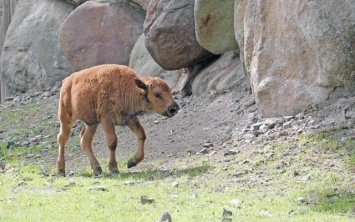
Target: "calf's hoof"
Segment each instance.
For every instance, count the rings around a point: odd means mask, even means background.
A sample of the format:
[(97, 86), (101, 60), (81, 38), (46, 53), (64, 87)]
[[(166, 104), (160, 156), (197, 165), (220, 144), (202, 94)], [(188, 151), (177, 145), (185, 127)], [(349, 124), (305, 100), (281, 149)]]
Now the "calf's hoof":
[(111, 175), (116, 178), (122, 177), (121, 176), (118, 170), (113, 170), (115, 171), (111, 171)]
[(137, 165), (137, 163), (135, 163), (130, 159), (127, 164), (127, 168), (131, 168)]
[(60, 176), (65, 177), (65, 170), (63, 169), (58, 169), (57, 172), (57, 176)]
[(100, 167), (98, 167), (94, 169), (94, 176), (101, 176), (102, 174), (102, 168)]

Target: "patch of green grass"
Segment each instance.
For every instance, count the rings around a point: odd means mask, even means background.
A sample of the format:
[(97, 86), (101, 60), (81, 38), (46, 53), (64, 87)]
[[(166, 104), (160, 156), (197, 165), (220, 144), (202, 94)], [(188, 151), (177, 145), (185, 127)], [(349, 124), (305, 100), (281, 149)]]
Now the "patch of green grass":
[(316, 211), (322, 212), (326, 212), (328, 211), (332, 213), (338, 214), (342, 214), (349, 213), (355, 210), (355, 196), (353, 193), (345, 192), (336, 192), (338, 193), (328, 191), (323, 193), (318, 193), (318, 198), (319, 202), (312, 208)]
[[(165, 210), (171, 214), (173, 221), (222, 221), (223, 206), (231, 210), (233, 221), (355, 221), (354, 182), (352, 167), (349, 166), (354, 163), (353, 139), (348, 139), (340, 146), (335, 144), (331, 134), (323, 132), (319, 134), (303, 135), (291, 141), (266, 147), (250, 146), (236, 155), (222, 156), (193, 155), (182, 158), (172, 158), (144, 161), (137, 168), (126, 170), (126, 161), (133, 155), (133, 151), (122, 159), (118, 159), (118, 167), (121, 172), (121, 177), (112, 176), (107, 170), (107, 157), (99, 157), (104, 173), (102, 178), (94, 178), (87, 159), (84, 167), (75, 170), (74, 175), (66, 177), (44, 176), (38, 164), (13, 164), (0, 175), (0, 221), (145, 221), (156, 221)], [(14, 149), (11, 156), (6, 150), (6, 161), (21, 161), (23, 154), (20, 149)], [(154, 204), (142, 204), (139, 199), (144, 195), (154, 198)], [(42, 151), (39, 145), (26, 152), (35, 153)], [(54, 167), (47, 163), (46, 167), (54, 171)], [(92, 188), (102, 186), (104, 191)], [(4, 153), (4, 149), (0, 142), (1, 152)], [(237, 200), (234, 205), (231, 200)], [(70, 153), (74, 156), (80, 154)], [(275, 153), (269, 157), (269, 153)]]

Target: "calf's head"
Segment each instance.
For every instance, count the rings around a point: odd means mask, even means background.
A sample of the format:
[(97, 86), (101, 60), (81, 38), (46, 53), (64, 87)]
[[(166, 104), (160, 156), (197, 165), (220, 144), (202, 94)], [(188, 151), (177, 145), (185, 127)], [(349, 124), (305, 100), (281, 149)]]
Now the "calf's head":
[(144, 77), (140, 79), (134, 79), (137, 86), (145, 91), (145, 95), (147, 102), (147, 108), (148, 110), (162, 115), (167, 117), (171, 117), (178, 113), (179, 107), (172, 97), (171, 89), (165, 81), (159, 78), (155, 77)]

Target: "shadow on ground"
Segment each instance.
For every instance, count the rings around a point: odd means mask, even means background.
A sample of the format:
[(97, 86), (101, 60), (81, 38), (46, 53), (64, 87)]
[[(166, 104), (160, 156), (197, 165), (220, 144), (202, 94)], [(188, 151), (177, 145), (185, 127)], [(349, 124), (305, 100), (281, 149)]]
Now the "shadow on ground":
[[(126, 179), (133, 180), (147, 181), (160, 180), (170, 177), (177, 178), (177, 177), (181, 177), (186, 175), (190, 177), (195, 177), (205, 173), (209, 170), (213, 168), (212, 166), (206, 164), (204, 165), (195, 167), (191, 167), (183, 169), (179, 169), (163, 170), (156, 169), (139, 172), (128, 172), (120, 173), (120, 176), (115, 175), (108, 173), (103, 173), (103, 178), (108, 178), (126, 180)], [(81, 176), (86, 177), (93, 177), (93, 173), (91, 172), (86, 172), (81, 174)]]

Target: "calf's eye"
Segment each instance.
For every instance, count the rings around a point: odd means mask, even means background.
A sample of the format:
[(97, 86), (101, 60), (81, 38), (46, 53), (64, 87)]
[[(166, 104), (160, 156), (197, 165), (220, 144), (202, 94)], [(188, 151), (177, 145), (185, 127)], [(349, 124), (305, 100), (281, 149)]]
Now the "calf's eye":
[(156, 93), (154, 94), (156, 98), (161, 99), (162, 98), (160, 93)]

